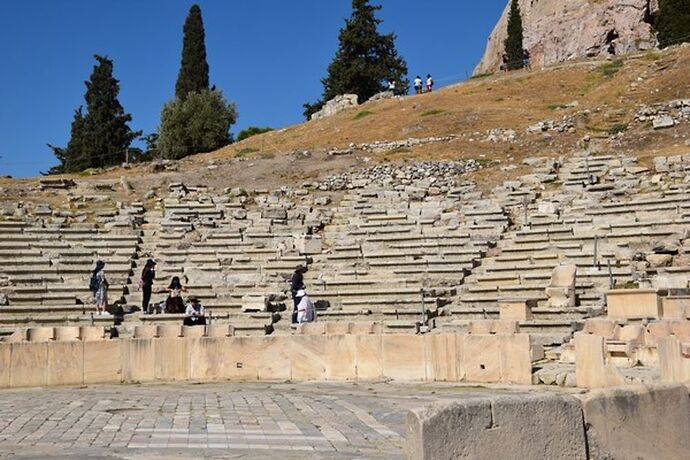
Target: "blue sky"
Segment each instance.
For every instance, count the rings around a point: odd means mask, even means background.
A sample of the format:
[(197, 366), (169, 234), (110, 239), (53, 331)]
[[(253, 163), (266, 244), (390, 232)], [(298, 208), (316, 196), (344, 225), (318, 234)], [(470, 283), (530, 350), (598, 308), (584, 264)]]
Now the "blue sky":
[[(302, 122), (302, 103), (318, 99), (321, 93), (320, 81), (337, 48), (337, 35), (351, 9), (350, 0), (203, 0), (195, 2), (184, 0), (23, 0), (3, 3), (0, 18), (0, 54), (4, 62), (0, 76), (0, 174), (18, 177), (35, 175), (57, 163), (46, 143), (63, 146), (67, 144), (73, 111), (83, 103), (84, 84), (94, 65), (93, 54), (104, 54), (114, 60), (116, 77), (121, 82), (120, 102), (133, 117), (131, 128), (149, 133), (156, 130), (162, 105), (172, 97), (180, 60), (183, 22), (191, 5), (197, 2), (202, 8), (211, 81), (237, 104), (240, 117), (230, 131), (236, 133), (249, 125), (282, 127)], [(407, 60), (410, 75), (432, 73), (439, 87), (465, 79), (481, 57), (488, 37), (507, 0), (373, 0), (373, 4), (380, 4), (381, 32), (396, 32), (398, 52)]]

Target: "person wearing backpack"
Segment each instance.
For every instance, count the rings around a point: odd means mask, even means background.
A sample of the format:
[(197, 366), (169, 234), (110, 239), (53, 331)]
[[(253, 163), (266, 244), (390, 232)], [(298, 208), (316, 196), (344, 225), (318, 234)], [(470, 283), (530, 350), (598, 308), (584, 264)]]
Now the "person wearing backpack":
[(90, 282), (90, 289), (94, 296), (94, 303), (96, 307), (96, 315), (100, 315), (105, 314), (108, 301), (107, 297), (108, 283), (104, 269), (106, 263), (101, 260), (97, 260), (95, 269), (93, 270)]
[(142, 303), (142, 310), (144, 313), (148, 312), (152, 293), (153, 281), (155, 278), (155, 268), (156, 262), (152, 259), (148, 259), (142, 271), (141, 278), (139, 284), (143, 294)]

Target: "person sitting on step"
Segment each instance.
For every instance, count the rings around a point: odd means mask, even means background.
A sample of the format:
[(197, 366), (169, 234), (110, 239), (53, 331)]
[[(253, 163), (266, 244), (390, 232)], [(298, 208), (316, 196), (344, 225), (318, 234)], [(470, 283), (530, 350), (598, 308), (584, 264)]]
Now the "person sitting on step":
[(189, 297), (189, 302), (186, 307), (184, 321), (183, 319), (183, 324), (187, 326), (191, 326), (206, 325), (206, 321), (204, 308), (197, 297), (193, 296)]
[(185, 307), (182, 296), (182, 292), (187, 292), (187, 289), (182, 285), (178, 276), (174, 276), (172, 279), (170, 284), (167, 289), (169, 293), (166, 303), (166, 307), (165, 309), (166, 313), (170, 313), (177, 314), (185, 312)]
[(297, 323), (302, 323), (313, 322), (316, 320), (315, 307), (313, 303), (310, 299), (305, 290), (303, 289), (297, 292), (297, 297), (299, 301), (297, 308)]

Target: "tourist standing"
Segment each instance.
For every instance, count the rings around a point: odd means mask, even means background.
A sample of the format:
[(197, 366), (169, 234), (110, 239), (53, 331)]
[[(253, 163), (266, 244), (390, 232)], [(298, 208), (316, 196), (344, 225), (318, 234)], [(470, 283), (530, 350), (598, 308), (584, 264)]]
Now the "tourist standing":
[(94, 302), (96, 309), (96, 315), (103, 315), (106, 311), (108, 300), (107, 296), (108, 290), (108, 282), (104, 270), (105, 262), (101, 260), (98, 260), (92, 274), (90, 282), (90, 289), (93, 293), (94, 297)]
[(502, 62), (500, 68), (504, 73), (508, 73), (508, 57), (506, 53), (503, 53), (502, 58)]
[(430, 73), (427, 75), (426, 86), (426, 91), (428, 92), (432, 92), (434, 83), (433, 79)]
[(422, 85), (423, 83), (421, 78), (418, 74), (414, 80), (414, 85), (415, 93), (417, 94), (421, 94), (422, 92)]
[(388, 91), (395, 93), (396, 88), (396, 84), (394, 80), (391, 79), (388, 84)]
[(153, 282), (155, 278), (155, 266), (156, 264), (154, 260), (148, 259), (142, 271), (140, 282), (140, 286), (142, 290), (143, 294), (142, 305), (142, 311), (145, 313), (149, 311), (149, 306), (151, 298)]
[(293, 299), (293, 303), (292, 324), (297, 324), (297, 307), (300, 299), (296, 296), (298, 292), (305, 289), (304, 280), (303, 275), (308, 271), (307, 267), (300, 264), (296, 268), (292, 276), (291, 281), (291, 294)]
[(527, 70), (531, 70), (531, 57), (530, 53), (527, 49), (523, 49), (523, 67)]

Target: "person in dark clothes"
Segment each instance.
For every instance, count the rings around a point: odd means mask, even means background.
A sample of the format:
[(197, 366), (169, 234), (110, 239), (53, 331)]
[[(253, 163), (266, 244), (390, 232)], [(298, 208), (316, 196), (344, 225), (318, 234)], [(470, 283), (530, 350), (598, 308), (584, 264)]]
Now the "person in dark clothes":
[(295, 270), (292, 276), (291, 281), (291, 293), (293, 300), (294, 307), (293, 308), (292, 319), (292, 323), (295, 324), (297, 323), (297, 306), (299, 302), (299, 298), (297, 296), (298, 292), (305, 289), (303, 274), (307, 272), (308, 268), (302, 265), (298, 265)]
[(142, 306), (142, 311), (148, 312), (152, 292), (153, 282), (155, 278), (155, 266), (156, 264), (154, 260), (148, 259), (142, 272), (141, 276), (140, 285), (143, 293)]
[(173, 277), (169, 286), (168, 287), (169, 295), (166, 302), (166, 313), (184, 313), (185, 309), (184, 303), (182, 297), (182, 292), (186, 292), (188, 290), (183, 286), (181, 285), (180, 278), (177, 276)]

